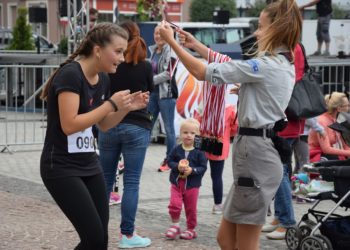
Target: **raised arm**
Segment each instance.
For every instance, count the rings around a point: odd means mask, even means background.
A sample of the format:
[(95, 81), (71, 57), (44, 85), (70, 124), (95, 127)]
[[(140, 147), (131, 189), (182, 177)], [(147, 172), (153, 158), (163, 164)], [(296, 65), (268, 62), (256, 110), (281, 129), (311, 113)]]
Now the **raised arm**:
[[(193, 76), (199, 80), (206, 80), (216, 84), (244, 83), (249, 82), (260, 82), (264, 79), (265, 71), (270, 71), (271, 69), (273, 60), (268, 58), (260, 58), (243, 61), (238, 61), (232, 60), (228, 62), (218, 63), (211, 63), (207, 65), (200, 60), (194, 57), (179, 45), (173, 36), (173, 31), (170, 26), (163, 22), (160, 28), (160, 33), (164, 40), (171, 46), (173, 50), (178, 56), (180, 60), (186, 68)], [(198, 50), (204, 50), (203, 48)]]
[(186, 68), (195, 78), (199, 80), (203, 80), (205, 79), (206, 69), (207, 66), (200, 60), (196, 58), (193, 56), (180, 46), (174, 38), (174, 34), (172, 28), (167, 24), (163, 22), (160, 29), (160, 33), (162, 37), (170, 46), (177, 55)]
[(310, 7), (317, 4), (317, 3), (321, 1), (319, 0), (315, 0), (311, 1), (308, 3), (300, 6), (299, 9), (302, 10), (305, 8)]
[(182, 45), (187, 48), (191, 49), (195, 51), (203, 58), (207, 60), (208, 60), (208, 49), (205, 45), (200, 42), (195, 38), (194, 38), (192, 34), (181, 29), (177, 29), (176, 32), (178, 32), (179, 35), (178, 35), (181, 46)]

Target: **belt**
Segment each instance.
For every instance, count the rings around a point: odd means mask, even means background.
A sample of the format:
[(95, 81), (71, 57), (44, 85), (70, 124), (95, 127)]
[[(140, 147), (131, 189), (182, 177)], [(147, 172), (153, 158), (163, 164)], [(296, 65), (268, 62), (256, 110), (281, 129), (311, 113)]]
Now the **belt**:
[(269, 129), (261, 128), (257, 129), (244, 127), (240, 127), (238, 131), (238, 135), (255, 136), (271, 138), (275, 136), (276, 134), (273, 129)]

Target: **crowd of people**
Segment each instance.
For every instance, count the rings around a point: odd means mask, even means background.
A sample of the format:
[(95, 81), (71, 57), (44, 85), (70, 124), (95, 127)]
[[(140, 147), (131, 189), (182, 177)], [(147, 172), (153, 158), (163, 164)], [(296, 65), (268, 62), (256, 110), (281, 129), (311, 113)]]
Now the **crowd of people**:
[[(108, 243), (109, 200), (116, 178), (118, 162), (122, 154), (124, 162), (119, 248), (135, 248), (151, 246), (151, 238), (138, 236), (135, 230), (140, 180), (152, 129), (160, 112), (164, 122), (166, 133), (166, 154), (158, 171), (169, 173), (170, 186), (169, 207), (170, 226), (165, 232), (165, 238), (191, 240), (197, 237), (197, 204), (201, 183), (209, 161), (213, 195), (213, 214), (223, 214), (216, 239), (221, 249), (259, 249), (260, 232), (268, 232), (267, 237), (271, 239), (284, 239), (287, 228), (296, 224), (294, 216), (290, 178), (293, 170), (291, 156), (281, 155), (280, 142), (293, 148), (295, 159), (294, 173), (301, 171), (304, 164), (315, 161), (346, 158), (350, 156), (350, 148), (343, 139), (340, 133), (328, 127), (337, 120), (338, 113), (349, 111), (349, 100), (347, 94), (334, 92), (325, 97), (328, 111), (317, 118), (302, 119), (285, 122), (285, 112), (295, 84), (304, 74), (304, 54), (299, 44), (302, 22), (300, 10), (310, 5), (298, 7), (294, 0), (280, 0), (269, 3), (260, 14), (258, 28), (254, 34), (257, 40), (255, 51), (248, 52), (251, 59), (242, 61), (232, 60), (225, 62), (206, 64), (183, 48), (193, 49), (207, 61), (210, 50), (190, 34), (163, 21), (154, 30), (154, 45), (148, 47), (152, 55), (147, 59), (147, 48), (136, 23), (127, 20), (118, 25), (110, 23), (93, 24), (78, 48), (50, 77), (41, 95), (47, 102), (47, 131), (40, 164), (41, 176), (48, 191), (75, 228), (80, 238), (80, 242), (75, 249), (107, 249)], [(237, 107), (230, 105), (226, 106), (224, 120), (225, 128), (221, 140), (223, 147), (221, 155), (204, 152), (195, 147), (195, 137), (200, 135), (201, 116), (186, 119), (181, 123), (179, 139), (180, 143), (176, 145), (174, 118), (177, 94), (171, 89), (172, 63), (174, 58), (178, 58), (190, 73), (199, 80), (205, 80), (215, 85), (238, 83), (230, 92), (238, 95)], [(229, 157), (230, 137), (234, 137), (232, 159), (233, 180), (231, 188), (223, 203), (223, 182), (222, 177), (225, 161)], [(269, 207), (274, 198), (274, 221), (265, 225)], [(181, 210), (184, 205), (186, 219), (186, 229), (182, 231), (180, 225)], [(284, 124), (282, 129), (275, 125), (280, 121)], [(95, 136), (99, 153), (96, 153)], [(327, 46), (327, 37), (322, 37)], [(177, 32), (178, 40), (173, 37)]]

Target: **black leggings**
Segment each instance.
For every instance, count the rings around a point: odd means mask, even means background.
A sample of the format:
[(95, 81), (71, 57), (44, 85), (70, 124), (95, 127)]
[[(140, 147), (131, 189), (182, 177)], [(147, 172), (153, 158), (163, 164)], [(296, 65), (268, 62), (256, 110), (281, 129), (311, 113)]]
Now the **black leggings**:
[(214, 203), (217, 205), (222, 203), (223, 191), (223, 181), (222, 177), (224, 166), (224, 160), (217, 160), (219, 161), (213, 160), (209, 160), (210, 164), (211, 172), (212, 185), (212, 189), (214, 197)]
[(80, 250), (106, 250), (108, 245), (108, 227), (109, 213), (108, 198), (107, 200), (103, 174), (99, 174), (94, 176), (84, 177), (69, 177), (54, 179), (49, 179), (43, 180), (46, 187), (58, 205), (74, 226), (79, 235), (81, 241), (80, 242), (75, 249)]

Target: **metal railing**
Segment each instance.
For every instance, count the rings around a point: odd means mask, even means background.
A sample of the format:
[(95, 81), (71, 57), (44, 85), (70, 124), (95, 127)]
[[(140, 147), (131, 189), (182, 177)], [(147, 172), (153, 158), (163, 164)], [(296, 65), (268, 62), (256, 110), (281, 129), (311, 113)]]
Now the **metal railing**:
[(340, 92), (350, 92), (350, 60), (335, 60), (337, 61), (315, 62), (309, 63), (310, 65), (315, 71), (320, 73), (323, 91), (324, 94), (328, 94), (335, 91)]
[[(3, 152), (7, 151), (12, 152), (12, 147), (17, 146), (28, 145), (43, 144), (46, 130), (46, 103), (39, 99), (40, 93), (46, 81), (52, 72), (58, 66), (54, 65), (0, 65), (0, 151)], [(350, 91), (350, 60), (336, 60), (328, 62), (310, 62), (310, 66), (316, 70), (321, 72), (321, 77), (323, 84), (323, 92), (326, 94), (335, 91)]]
[(11, 146), (16, 146), (42, 144), (44, 140), (46, 129), (46, 114), (45, 103), (39, 97), (44, 84), (53, 71), (57, 66), (49, 65), (0, 65), (0, 151), (3, 152), (7, 151), (12, 152)]

